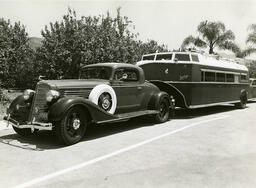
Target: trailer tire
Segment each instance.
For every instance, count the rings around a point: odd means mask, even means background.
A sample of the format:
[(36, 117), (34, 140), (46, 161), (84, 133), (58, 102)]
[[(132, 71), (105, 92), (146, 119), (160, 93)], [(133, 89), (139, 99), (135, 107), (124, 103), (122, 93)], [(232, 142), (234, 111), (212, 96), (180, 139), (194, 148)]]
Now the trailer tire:
[(239, 102), (235, 104), (236, 108), (242, 109), (246, 108), (247, 100), (247, 93), (244, 91), (243, 91), (240, 96), (240, 102)]

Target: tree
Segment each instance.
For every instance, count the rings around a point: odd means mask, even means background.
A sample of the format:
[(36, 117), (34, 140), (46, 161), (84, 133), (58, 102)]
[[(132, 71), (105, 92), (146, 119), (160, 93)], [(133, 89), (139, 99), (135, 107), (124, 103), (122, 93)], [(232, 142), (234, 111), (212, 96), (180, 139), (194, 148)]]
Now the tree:
[(133, 27), (132, 22), (125, 16), (121, 16), (120, 9), (117, 9), (117, 15), (113, 19), (109, 14), (97, 16), (83, 16), (79, 19), (76, 15), (75, 11), (69, 8), (67, 14), (63, 16), (62, 20), (54, 23), (50, 23), (50, 26), (45, 26), (44, 30), (41, 32), (43, 37), (41, 48), (37, 49), (36, 61), (40, 63), (39, 74), (45, 75), (48, 79), (69, 78), (77, 78), (82, 67), (89, 64), (104, 62), (114, 62), (133, 63), (139, 60), (145, 51), (151, 47), (157, 49), (157, 48), (162, 49), (157, 43), (152, 41), (148, 43), (144, 43), (140, 41), (136, 40), (138, 34), (134, 34), (131, 30)]
[(214, 52), (214, 48), (217, 47), (220, 49), (229, 50), (235, 52), (239, 51), (239, 47), (234, 43), (235, 36), (233, 32), (230, 30), (226, 30), (224, 23), (217, 21), (219, 22), (213, 22), (203, 21), (198, 25), (197, 30), (200, 36), (195, 37), (191, 35), (185, 38), (181, 46), (183, 49), (191, 43), (198, 47), (203, 48), (209, 47), (209, 54), (213, 54)]
[(20, 24), (20, 22), (15, 22), (12, 26), (10, 20), (7, 21), (0, 17), (0, 82), (2, 86), (7, 88), (12, 87), (24, 88), (32, 85), (33, 81), (33, 68), (34, 64), (32, 59), (33, 57), (33, 50), (27, 45), (28, 35), (25, 30), (25, 26)]
[(246, 42), (247, 45), (249, 45), (243, 52), (242, 50), (241, 56), (245, 57), (249, 55), (251, 55), (251, 54), (256, 52), (256, 24), (252, 24), (248, 27), (248, 31), (250, 32), (248, 35)]
[(249, 71), (249, 77), (252, 78), (256, 78), (256, 61), (255, 60), (251, 60), (248, 64), (247, 66)]

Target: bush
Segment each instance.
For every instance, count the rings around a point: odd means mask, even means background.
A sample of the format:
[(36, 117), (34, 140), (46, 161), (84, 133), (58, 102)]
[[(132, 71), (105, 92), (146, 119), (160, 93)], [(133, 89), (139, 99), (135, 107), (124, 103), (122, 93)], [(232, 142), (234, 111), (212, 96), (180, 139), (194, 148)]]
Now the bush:
[(9, 20), (0, 19), (0, 81), (5, 88), (14, 87), (24, 88), (32, 85), (34, 63), (33, 59), (34, 55), (33, 50), (27, 45), (28, 35), (25, 30), (25, 26), (20, 24), (20, 22), (16, 22), (12, 25)]

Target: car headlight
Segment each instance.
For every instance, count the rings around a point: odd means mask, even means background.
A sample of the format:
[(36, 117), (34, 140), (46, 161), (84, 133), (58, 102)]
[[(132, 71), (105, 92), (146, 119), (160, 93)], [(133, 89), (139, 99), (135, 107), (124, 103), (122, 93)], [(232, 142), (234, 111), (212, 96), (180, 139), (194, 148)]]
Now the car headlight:
[(46, 95), (46, 100), (47, 102), (51, 102), (55, 99), (57, 99), (60, 95), (60, 93), (58, 91), (54, 90), (49, 90), (49, 91)]
[(28, 100), (33, 97), (33, 96), (35, 92), (36, 91), (30, 90), (32, 89), (29, 89), (25, 90), (23, 94), (23, 98), (26, 100)]

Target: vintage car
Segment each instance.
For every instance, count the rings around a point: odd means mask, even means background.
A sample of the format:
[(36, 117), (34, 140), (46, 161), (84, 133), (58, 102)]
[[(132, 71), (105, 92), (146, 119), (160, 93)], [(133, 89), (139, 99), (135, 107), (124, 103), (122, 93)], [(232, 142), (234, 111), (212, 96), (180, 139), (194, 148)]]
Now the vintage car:
[(134, 117), (145, 115), (153, 115), (156, 122), (164, 122), (168, 120), (173, 109), (173, 102), (170, 96), (166, 92), (160, 91), (158, 87), (151, 83), (145, 81), (144, 72), (140, 67), (134, 65), (119, 63), (100, 63), (86, 66), (82, 69), (80, 79), (66, 80), (45, 80), (39, 81), (34, 92), (30, 89), (24, 91), (23, 95), (17, 97), (10, 105), (7, 111), (7, 115), (4, 119), (13, 126), (14, 130), (19, 134), (23, 136), (29, 135), (38, 130), (54, 130), (60, 141), (66, 145), (70, 145), (79, 142), (85, 134), (86, 129), (89, 124), (97, 125), (102, 123), (124, 121)]

